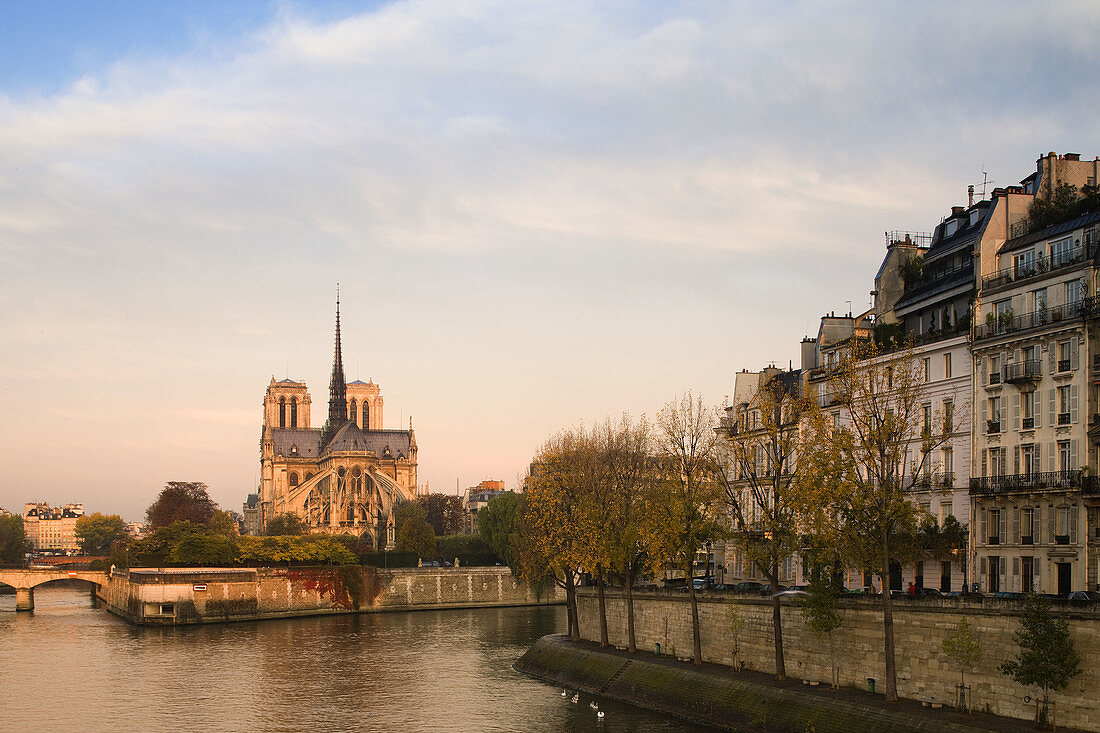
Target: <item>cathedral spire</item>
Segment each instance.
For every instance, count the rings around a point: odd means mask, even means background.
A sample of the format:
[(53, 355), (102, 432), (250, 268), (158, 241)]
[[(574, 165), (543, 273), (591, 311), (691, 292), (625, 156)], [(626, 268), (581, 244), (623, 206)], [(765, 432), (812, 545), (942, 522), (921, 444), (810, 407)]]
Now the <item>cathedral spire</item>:
[(337, 289), (334, 357), (330, 385), (329, 415), (322, 437), (323, 443), (327, 443), (336, 430), (348, 420), (347, 413), (346, 384), (342, 361), (342, 349), (340, 327), (340, 297), (338, 284)]

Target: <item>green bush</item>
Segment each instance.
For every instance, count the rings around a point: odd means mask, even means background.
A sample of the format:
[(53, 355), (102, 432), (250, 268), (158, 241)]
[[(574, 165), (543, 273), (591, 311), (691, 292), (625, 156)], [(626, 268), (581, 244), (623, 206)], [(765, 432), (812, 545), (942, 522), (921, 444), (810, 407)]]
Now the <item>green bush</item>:
[(492, 549), (477, 535), (459, 534), (442, 536), (437, 539), (437, 554), (446, 559), (450, 560), (457, 556), (472, 554), (483, 554), (492, 553)]
[(389, 552), (377, 552), (363, 553), (360, 557), (360, 564), (379, 568), (401, 568), (416, 567), (419, 559), (419, 557), (414, 553), (395, 551)]

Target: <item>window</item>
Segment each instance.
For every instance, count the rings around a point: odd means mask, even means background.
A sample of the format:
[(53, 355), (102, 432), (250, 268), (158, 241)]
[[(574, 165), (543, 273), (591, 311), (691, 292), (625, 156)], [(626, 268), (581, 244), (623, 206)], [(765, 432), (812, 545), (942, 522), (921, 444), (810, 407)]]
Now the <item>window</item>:
[(922, 406), (922, 436), (926, 438), (930, 438), (932, 431), (932, 405), (927, 403)]
[(288, 482), (290, 487), (295, 487), (299, 485), (299, 478), (297, 472), (291, 472), (289, 475)]
[(1030, 311), (1044, 311), (1047, 307), (1047, 290), (1044, 288), (1031, 291), (1027, 294), (1027, 309)]
[(1061, 545), (1066, 545), (1070, 544), (1070, 533), (1071, 507), (1067, 505), (1063, 505), (1056, 508), (1055, 514), (1056, 520), (1055, 525), (1055, 543)]
[(1025, 507), (1021, 512), (1021, 544), (1026, 545), (1033, 545), (1036, 533), (1034, 510), (1032, 507)]
[(1037, 390), (1021, 393), (1022, 422), (1021, 425), (1021, 430), (1031, 430), (1039, 426), (1038, 416), (1040, 408), (1041, 402), (1039, 398), (1040, 393)]
[[(953, 475), (954, 471), (953, 462), (953, 448), (947, 447), (942, 450), (943, 479), (945, 488), (953, 488)], [(941, 507), (944, 505), (941, 502)]]
[(1021, 464), (1022, 474), (1031, 475), (1039, 472), (1039, 462), (1037, 452), (1033, 444), (1020, 446), (1021, 460)]
[(988, 359), (988, 384), (993, 385), (1000, 384), (1002, 380), (1001, 369), (1001, 361), (999, 356), (990, 356)]
[(947, 379), (952, 377), (952, 353), (946, 353), (943, 355), (944, 373), (944, 378)]
[(1021, 278), (1035, 274), (1035, 253), (1033, 249), (1014, 255), (1013, 261), (1014, 277)]
[(370, 405), (365, 401), (361, 404), (362, 410), (362, 423), (363, 429), (367, 430), (370, 429), (369, 423), (370, 413)]
[(357, 407), (357, 403), (355, 399), (351, 399), (349, 402), (349, 420), (354, 423), (358, 424), (358, 420), (357, 418), (358, 412)]
[(988, 455), (990, 474), (992, 476), (1004, 476), (1006, 472), (1005, 460), (1006, 454), (1006, 449), (1002, 447), (998, 448), (992, 448), (988, 449)]
[(279, 402), (279, 428), (286, 428), (286, 407), (285, 398), (280, 397)]
[(1069, 371), (1071, 368), (1071, 343), (1067, 340), (1058, 343), (1058, 357), (1057, 372)]
[(930, 381), (930, 357), (926, 357), (922, 359), (923, 381), (926, 383)]
[(1055, 268), (1071, 262), (1072, 252), (1072, 243), (1070, 238), (1055, 242), (1050, 243), (1050, 257), (1051, 267)]
[(1072, 450), (1071, 441), (1066, 440), (1058, 442), (1057, 446), (1058, 450), (1058, 470), (1064, 472), (1072, 470)]
[(1001, 429), (1000, 420), (1001, 422), (1001, 398), (997, 396), (988, 399), (988, 412), (987, 433), (998, 433)]
[(1011, 299), (1006, 299), (1004, 300), (994, 303), (998, 320), (1012, 312)]
[(1058, 425), (1068, 425), (1071, 421), (1071, 414), (1072, 392), (1070, 385), (1057, 387), (1057, 398), (1058, 412), (1057, 421)]
[(1065, 302), (1069, 304), (1081, 302), (1082, 294), (1081, 280), (1078, 279), (1065, 283)]
[(291, 400), (291, 428), (298, 428), (297, 417), (297, 400), (295, 396)]
[(952, 399), (945, 399), (943, 406), (943, 428), (944, 434), (948, 435), (953, 432), (953, 418), (954, 404)]
[(996, 556), (990, 556), (988, 559), (988, 580), (987, 582), (988, 592), (993, 593), (1000, 592), (1001, 588), (1000, 583), (1000, 575), (1003, 570), (1003, 559)]
[(1022, 571), (1020, 587), (1020, 592), (1029, 593), (1035, 590), (1033, 581), (1035, 573), (1035, 558), (1030, 556), (1025, 556), (1020, 558)]

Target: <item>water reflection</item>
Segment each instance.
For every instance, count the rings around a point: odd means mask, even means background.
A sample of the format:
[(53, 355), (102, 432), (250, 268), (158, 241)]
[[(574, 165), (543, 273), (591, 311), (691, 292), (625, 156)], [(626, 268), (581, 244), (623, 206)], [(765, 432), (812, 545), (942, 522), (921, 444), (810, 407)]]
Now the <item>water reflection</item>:
[(0, 596), (0, 663), (6, 700), (40, 701), (37, 705), (4, 705), (3, 729), (66, 730), (155, 729), (241, 731), (347, 730), (352, 731), (687, 731), (695, 727), (606, 700), (597, 701), (608, 717), (599, 722), (586, 694), (574, 705), (555, 688), (514, 672), (510, 666), (535, 638), (565, 627), (563, 608), (489, 609), (348, 616), (164, 629), (132, 627), (91, 604), (87, 591), (47, 587), (36, 590), (34, 614), (15, 614), (13, 596)]

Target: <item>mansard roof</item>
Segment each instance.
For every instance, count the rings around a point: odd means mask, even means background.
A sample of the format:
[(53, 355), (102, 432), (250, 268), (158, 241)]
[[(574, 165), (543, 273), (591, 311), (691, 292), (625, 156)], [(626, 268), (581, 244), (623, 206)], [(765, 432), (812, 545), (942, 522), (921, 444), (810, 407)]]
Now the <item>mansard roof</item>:
[(1083, 215), (1055, 225), (1012, 239), (1007, 240), (998, 250), (998, 254), (1002, 254), (1023, 248), (1040, 241), (1070, 233), (1075, 230), (1095, 223), (1100, 222), (1100, 211)]
[[(275, 428), (271, 430), (274, 448), (274, 454), (288, 456), (294, 455), (307, 458), (317, 458), (320, 452), (321, 430), (316, 428)], [(296, 448), (296, 452), (292, 449)]]

